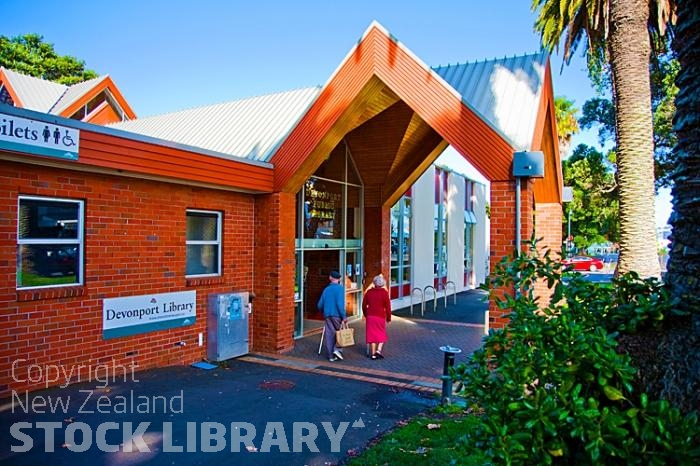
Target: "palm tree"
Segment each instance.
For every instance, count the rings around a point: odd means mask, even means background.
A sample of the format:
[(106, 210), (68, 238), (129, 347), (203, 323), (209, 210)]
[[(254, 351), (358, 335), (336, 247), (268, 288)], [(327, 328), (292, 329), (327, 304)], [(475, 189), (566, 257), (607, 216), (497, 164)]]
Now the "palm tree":
[(671, 217), (672, 233), (671, 252), (665, 282), (676, 299), (675, 308), (687, 312), (682, 315), (672, 315), (667, 318), (658, 346), (652, 354), (653, 363), (639, 366), (647, 369), (648, 380), (656, 382), (651, 386), (643, 387), (649, 392), (672, 403), (686, 412), (697, 410), (700, 404), (700, 292), (700, 237), (697, 233), (700, 229), (700, 106), (700, 77), (698, 67), (700, 60), (700, 0), (678, 0), (678, 21), (672, 44), (681, 67), (675, 81), (678, 88), (675, 102), (676, 112), (673, 122), (673, 129), (678, 139), (672, 153), (676, 169), (672, 172), (674, 212)]
[(677, 135), (677, 143), (674, 149), (674, 157), (677, 162), (672, 177), (674, 182), (673, 195), (674, 214), (671, 218), (672, 232), (672, 245), (666, 280), (675, 296), (681, 299), (680, 307), (694, 311), (696, 333), (700, 334), (700, 243), (700, 223), (700, 204), (697, 200), (700, 196), (700, 78), (697, 67), (700, 59), (700, 31), (699, 1), (679, 1), (679, 22), (673, 45), (680, 63), (680, 69), (676, 81), (679, 91), (676, 97), (676, 115), (674, 119), (674, 130)]
[(554, 102), (558, 136), (559, 150), (561, 156), (566, 158), (570, 149), (572, 136), (580, 131), (577, 119), (579, 109), (574, 106), (574, 102), (562, 96), (556, 96)]
[(675, 8), (674, 0), (532, 0), (532, 9), (537, 12), (535, 28), (541, 35), (543, 47), (550, 52), (558, 48), (559, 43), (564, 36), (564, 59), (567, 64), (583, 37), (587, 37), (587, 53), (590, 72), (609, 63), (616, 114), (616, 131), (620, 224), (620, 256), (617, 272), (635, 271), (644, 277), (659, 277), (660, 269), (657, 253), (654, 211), (654, 181), (653, 136), (649, 63), (652, 56), (652, 45), (658, 45), (666, 30), (666, 25), (672, 21)]

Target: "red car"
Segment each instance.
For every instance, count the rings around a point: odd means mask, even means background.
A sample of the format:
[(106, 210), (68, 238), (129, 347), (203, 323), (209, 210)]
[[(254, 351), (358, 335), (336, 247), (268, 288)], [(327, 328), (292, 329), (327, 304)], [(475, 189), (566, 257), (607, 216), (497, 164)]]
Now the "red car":
[(604, 264), (602, 260), (593, 257), (581, 256), (575, 256), (562, 260), (562, 264), (566, 266), (568, 270), (581, 271), (589, 271), (594, 272), (598, 270), (603, 270)]

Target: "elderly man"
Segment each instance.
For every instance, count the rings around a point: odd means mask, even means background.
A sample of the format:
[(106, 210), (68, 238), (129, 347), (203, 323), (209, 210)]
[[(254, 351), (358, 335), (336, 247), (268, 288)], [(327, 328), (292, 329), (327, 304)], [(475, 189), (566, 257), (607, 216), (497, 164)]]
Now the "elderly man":
[(347, 318), (345, 306), (345, 291), (343, 287), (340, 283), (341, 276), (338, 271), (332, 270), (329, 275), (329, 283), (323, 291), (317, 305), (318, 309), (322, 311), (324, 316), (325, 326), (324, 330), (325, 336), (324, 340), (327, 357), (332, 362), (343, 359), (342, 350), (336, 346), (336, 331), (340, 329), (342, 323), (347, 322)]

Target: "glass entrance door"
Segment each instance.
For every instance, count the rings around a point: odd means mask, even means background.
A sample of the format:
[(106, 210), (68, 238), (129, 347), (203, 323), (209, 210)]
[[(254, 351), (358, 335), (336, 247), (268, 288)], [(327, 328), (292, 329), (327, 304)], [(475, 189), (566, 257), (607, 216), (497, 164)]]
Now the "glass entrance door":
[(304, 253), (304, 262), (303, 267), (305, 278), (303, 285), (303, 292), (301, 298), (303, 313), (300, 332), (301, 335), (308, 333), (322, 327), (324, 323), (322, 311), (318, 309), (317, 304), (323, 290), (329, 283), (329, 275), (332, 270), (342, 271), (340, 260), (340, 255), (338, 250), (306, 250)]
[(345, 263), (344, 261), (345, 274), (346, 311), (349, 319), (356, 317), (361, 317), (361, 302), (363, 286), (362, 264), (361, 250), (348, 250), (345, 254)]
[(323, 316), (316, 306), (323, 290), (329, 283), (329, 273), (336, 269), (343, 278), (340, 283), (345, 287), (346, 309), (349, 318), (357, 318), (361, 315), (360, 306), (362, 287), (363, 187), (347, 147), (343, 141), (333, 150), (328, 158), (305, 183), (297, 194), (296, 261), (294, 336), (298, 338), (323, 327)]

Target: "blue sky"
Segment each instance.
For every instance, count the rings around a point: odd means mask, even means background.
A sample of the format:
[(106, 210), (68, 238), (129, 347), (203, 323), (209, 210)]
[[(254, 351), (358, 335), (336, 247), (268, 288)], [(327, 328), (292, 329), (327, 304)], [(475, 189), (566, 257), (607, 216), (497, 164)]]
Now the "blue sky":
[[(539, 36), (533, 31), (534, 15), (530, 10), (531, 0), (449, 0), (418, 1), (414, 0), (288, 1), (191, 0), (49, 1), (2, 0), (0, 34), (11, 36), (37, 32), (61, 54), (75, 56), (101, 75), (110, 75), (138, 116), (142, 117), (274, 92), (324, 84), (374, 19), (429, 66), (532, 53), (539, 50)], [(579, 107), (594, 94), (579, 50), (570, 64), (562, 69), (561, 55), (552, 55), (554, 94), (568, 97)], [(572, 143), (596, 144), (595, 134), (587, 132), (576, 137)], [(668, 216), (663, 206), (659, 215), (662, 225)]]

